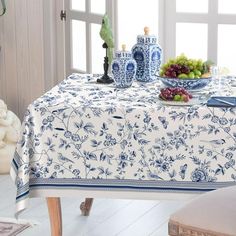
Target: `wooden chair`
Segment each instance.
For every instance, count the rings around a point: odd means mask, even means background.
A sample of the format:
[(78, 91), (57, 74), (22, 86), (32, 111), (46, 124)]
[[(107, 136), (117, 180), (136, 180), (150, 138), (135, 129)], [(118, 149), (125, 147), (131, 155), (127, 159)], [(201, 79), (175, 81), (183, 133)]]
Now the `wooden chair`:
[(82, 202), (80, 206), (81, 212), (83, 216), (89, 216), (90, 212), (93, 202), (93, 198), (86, 198), (84, 202)]
[[(47, 198), (47, 202), (50, 220), (51, 230), (51, 236), (62, 236), (62, 218), (61, 205), (60, 198)], [(86, 198), (84, 202), (81, 203), (80, 207), (82, 215), (87, 216), (89, 215), (92, 205), (93, 201), (93, 198)]]

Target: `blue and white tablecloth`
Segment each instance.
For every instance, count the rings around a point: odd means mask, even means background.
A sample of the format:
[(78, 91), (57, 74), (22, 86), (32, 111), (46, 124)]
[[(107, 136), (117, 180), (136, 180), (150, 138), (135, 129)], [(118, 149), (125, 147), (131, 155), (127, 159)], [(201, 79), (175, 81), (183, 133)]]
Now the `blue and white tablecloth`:
[(86, 189), (100, 191), (116, 190), (121, 191), (152, 191), (176, 192), (188, 191), (193, 192), (206, 191), (236, 183), (236, 108), (210, 108), (204, 105), (178, 107), (170, 106), (163, 106), (158, 99), (159, 87), (157, 83), (141, 84), (135, 82), (131, 88), (125, 89), (118, 89), (111, 85), (105, 85), (97, 84), (95, 78), (88, 75), (73, 74), (30, 105), (25, 114), (20, 140), (19, 140), (12, 165), (11, 175), (16, 179), (17, 193), (17, 210), (19, 211), (25, 208), (25, 202), (33, 191), (39, 192), (45, 190), (55, 191), (55, 197), (60, 197), (60, 193), (65, 189), (82, 190)]

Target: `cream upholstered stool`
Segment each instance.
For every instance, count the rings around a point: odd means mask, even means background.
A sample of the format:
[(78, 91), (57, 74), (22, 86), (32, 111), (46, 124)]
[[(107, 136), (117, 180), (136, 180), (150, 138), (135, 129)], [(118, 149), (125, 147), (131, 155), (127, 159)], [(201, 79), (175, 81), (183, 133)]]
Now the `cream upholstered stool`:
[(224, 188), (206, 193), (195, 199), (179, 210), (170, 217), (169, 224), (169, 235), (172, 236), (236, 236), (236, 186)]

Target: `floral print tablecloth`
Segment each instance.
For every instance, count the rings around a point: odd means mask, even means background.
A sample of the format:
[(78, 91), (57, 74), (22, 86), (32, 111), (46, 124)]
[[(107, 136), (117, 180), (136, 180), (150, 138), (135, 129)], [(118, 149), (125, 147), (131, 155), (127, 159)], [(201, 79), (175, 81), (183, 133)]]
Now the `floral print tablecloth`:
[(31, 104), (26, 111), (22, 128), (21, 137), (18, 143), (13, 162), (11, 173), (16, 182), (18, 211), (25, 207), (23, 203), (28, 198), (31, 191), (46, 189), (61, 189), (94, 190), (107, 191), (111, 190), (126, 191), (191, 191), (206, 191), (234, 184), (236, 180), (236, 108), (211, 108), (204, 105), (188, 106), (179, 107), (162, 105), (158, 98), (159, 88), (158, 83), (142, 84), (135, 82), (131, 88), (125, 89), (118, 89), (111, 85), (96, 84), (96, 78), (89, 75), (83, 75), (73, 74), (51, 90)]

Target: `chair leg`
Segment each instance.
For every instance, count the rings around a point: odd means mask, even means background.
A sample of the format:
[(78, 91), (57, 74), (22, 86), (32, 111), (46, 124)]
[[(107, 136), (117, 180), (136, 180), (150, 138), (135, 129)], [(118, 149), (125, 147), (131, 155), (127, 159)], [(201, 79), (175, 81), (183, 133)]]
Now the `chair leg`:
[(51, 236), (62, 236), (62, 222), (61, 207), (60, 198), (47, 198), (47, 202), (49, 214), (51, 227)]
[(179, 226), (175, 224), (175, 223), (170, 220), (169, 219), (168, 226), (168, 230), (169, 236), (180, 236), (179, 231)]
[(80, 206), (81, 212), (83, 216), (89, 216), (90, 212), (93, 202), (94, 199), (92, 198), (86, 198), (84, 202), (82, 202)]

